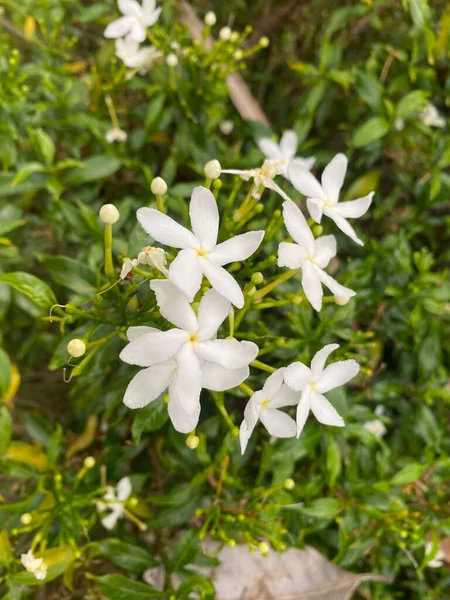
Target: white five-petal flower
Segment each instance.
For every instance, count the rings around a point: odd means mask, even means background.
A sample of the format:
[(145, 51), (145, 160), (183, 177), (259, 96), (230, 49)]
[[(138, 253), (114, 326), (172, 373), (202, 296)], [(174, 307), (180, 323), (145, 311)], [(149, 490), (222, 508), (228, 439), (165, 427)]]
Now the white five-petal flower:
[(162, 56), (162, 53), (152, 46), (143, 48), (140, 48), (140, 44), (132, 39), (128, 35), (124, 38), (117, 39), (115, 43), (115, 53), (118, 58), (122, 60), (126, 67), (142, 70), (147, 70), (152, 61), (161, 56)]
[[(294, 130), (288, 130), (283, 133), (279, 143), (269, 138), (260, 138), (257, 142), (260, 149), (267, 159), (276, 161), (277, 165), (277, 172), (288, 179), (288, 169), (290, 164), (295, 157), (298, 145), (298, 139)], [(296, 159), (298, 165), (302, 165), (304, 169), (309, 171), (313, 166), (316, 159), (312, 157), (304, 159), (300, 157)]]
[(104, 34), (105, 38), (121, 38), (128, 35), (132, 41), (139, 43), (143, 42), (146, 38), (146, 28), (150, 27), (156, 23), (159, 18), (162, 8), (156, 6), (156, 0), (143, 0), (142, 6), (135, 0), (118, 0), (118, 7), (123, 16), (109, 24), (106, 28)]
[(159, 397), (165, 389), (169, 387), (168, 412), (176, 430), (187, 434), (196, 427), (200, 412), (200, 393), (202, 388), (218, 391), (223, 391), (239, 385), (249, 376), (248, 364), (258, 355), (258, 346), (252, 342), (229, 339), (216, 339), (217, 330), (229, 313), (231, 303), (213, 289), (206, 292), (200, 302), (197, 317), (183, 292), (168, 280), (151, 280), (150, 285), (156, 295), (161, 315), (177, 327), (164, 332), (150, 327), (133, 327), (128, 329), (127, 335), (130, 342), (122, 351), (120, 357), (124, 362), (145, 367), (132, 379), (125, 393), (124, 404), (131, 408), (141, 408)]
[(340, 346), (336, 344), (329, 344), (316, 353), (309, 368), (301, 362), (296, 362), (290, 365), (285, 369), (284, 380), (291, 389), (297, 392), (302, 392), (297, 409), (297, 438), (302, 431), (310, 410), (312, 411), (317, 420), (323, 424), (341, 427), (345, 426), (342, 418), (323, 394), (345, 384), (359, 372), (359, 366), (354, 359), (336, 362), (324, 368), (327, 357)]
[(27, 572), (32, 573), (36, 579), (41, 580), (45, 580), (47, 573), (47, 566), (44, 562), (43, 558), (35, 558), (33, 552), (30, 548), (27, 553), (21, 555), (21, 561)]
[(302, 268), (302, 285), (305, 295), (315, 310), (320, 311), (322, 306), (322, 300), (323, 294), (322, 283), (336, 296), (343, 298), (349, 298), (355, 295), (355, 292), (341, 285), (323, 270), (336, 254), (336, 239), (333, 235), (323, 236), (315, 239), (301, 211), (291, 200), (283, 202), (283, 214), (285, 226), (295, 243), (282, 242), (278, 249), (278, 266), (293, 269)]
[(207, 278), (213, 288), (237, 307), (242, 308), (244, 304), (243, 294), (237, 282), (222, 266), (232, 262), (243, 261), (255, 252), (264, 237), (264, 231), (253, 231), (238, 235), (217, 245), (217, 238), (219, 227), (219, 215), (217, 203), (211, 191), (201, 186), (194, 189), (190, 203), (190, 217), (193, 233), (168, 216), (154, 209), (140, 208), (137, 212), (138, 219), (143, 228), (159, 243), (182, 249), (170, 266), (169, 279), (184, 292), (191, 302), (200, 288), (203, 276)]
[(364, 215), (370, 206), (374, 193), (372, 192), (365, 196), (348, 202), (339, 203), (339, 196), (345, 177), (348, 162), (345, 154), (337, 154), (325, 168), (322, 174), (321, 183), (296, 160), (292, 161), (288, 171), (288, 177), (296, 189), (307, 197), (307, 207), (311, 216), (317, 223), (321, 222), (323, 213), (333, 220), (338, 227), (348, 236), (359, 245), (363, 245), (362, 241), (358, 238), (352, 226), (348, 223), (347, 218), (358, 218)]
[(278, 409), (298, 404), (300, 394), (291, 390), (284, 382), (284, 368), (278, 370), (268, 377), (262, 389), (254, 393), (247, 404), (244, 413), (244, 417), (240, 429), (240, 441), (242, 454), (245, 452), (248, 441), (259, 419), (266, 428), (270, 435), (280, 438), (294, 437), (296, 433), (296, 423), (290, 416)]
[(234, 169), (222, 169), (222, 173), (238, 175), (246, 181), (253, 179), (254, 181), (254, 185), (252, 193), (252, 197), (256, 199), (260, 199), (260, 188), (262, 186), (278, 193), (284, 200), (289, 200), (289, 198), (285, 192), (273, 181), (278, 172), (278, 160), (266, 160), (260, 168), (242, 170)]
[(102, 513), (105, 511), (110, 511), (108, 515), (102, 518), (101, 522), (104, 527), (109, 530), (113, 529), (119, 519), (123, 518), (125, 512), (124, 503), (130, 496), (132, 492), (131, 482), (129, 477), (125, 477), (118, 481), (116, 488), (107, 485), (104, 497), (105, 502), (97, 502), (97, 510)]

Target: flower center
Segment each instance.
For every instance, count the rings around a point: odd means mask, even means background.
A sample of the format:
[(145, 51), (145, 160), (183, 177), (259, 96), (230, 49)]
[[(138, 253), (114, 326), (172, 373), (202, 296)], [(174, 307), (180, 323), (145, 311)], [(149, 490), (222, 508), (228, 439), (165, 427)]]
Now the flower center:
[(329, 200), (325, 200), (324, 202), (324, 206), (328, 208), (331, 208), (333, 206), (331, 202)]
[(196, 254), (200, 257), (204, 257), (205, 259), (208, 255), (208, 252), (202, 248), (196, 248), (195, 250)]
[(308, 254), (306, 258), (312, 263), (314, 264), (315, 262), (315, 257), (313, 255), (309, 254)]
[(199, 341), (198, 340), (197, 333), (194, 332), (189, 334), (189, 341), (192, 345), (193, 344)]
[(265, 409), (266, 407), (267, 409), (270, 403), (270, 399), (268, 398), (264, 400), (261, 404), (261, 408)]
[(310, 385), (312, 391), (314, 391), (317, 385), (317, 381), (314, 379), (312, 380), (311, 380), (309, 385)]

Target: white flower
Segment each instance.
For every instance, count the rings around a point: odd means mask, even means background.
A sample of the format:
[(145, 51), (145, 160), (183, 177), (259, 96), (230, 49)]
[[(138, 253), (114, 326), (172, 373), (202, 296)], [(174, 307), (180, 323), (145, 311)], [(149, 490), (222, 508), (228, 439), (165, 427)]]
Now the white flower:
[(425, 125), (432, 127), (441, 128), (445, 127), (446, 122), (444, 118), (440, 115), (436, 107), (431, 103), (427, 103), (420, 115), (420, 118)]
[(144, 48), (140, 48), (139, 42), (134, 41), (130, 36), (126, 36), (125, 38), (117, 39), (115, 43), (115, 55), (122, 60), (126, 67), (144, 70), (157, 58), (163, 54), (152, 46)]
[(155, 24), (159, 18), (162, 8), (160, 7), (156, 8), (156, 4), (155, 0), (143, 0), (142, 6), (135, 0), (118, 0), (118, 6), (120, 11), (124, 16), (110, 23), (106, 28), (104, 34), (105, 38), (122, 38), (128, 34), (130, 39), (139, 43), (143, 42), (146, 38), (146, 28)]
[(340, 345), (336, 344), (329, 344), (316, 353), (309, 368), (301, 362), (295, 362), (286, 368), (284, 378), (287, 385), (293, 390), (302, 392), (297, 409), (297, 437), (299, 436), (304, 426), (310, 410), (311, 410), (318, 421), (324, 424), (340, 427), (345, 426), (342, 418), (323, 394), (346, 383), (359, 372), (359, 365), (353, 360), (338, 361), (324, 368), (325, 363), (328, 357)]
[(125, 512), (124, 503), (130, 496), (132, 492), (131, 482), (129, 477), (123, 477), (117, 484), (116, 488), (109, 486), (106, 487), (106, 492), (103, 499), (107, 502), (97, 502), (97, 509), (99, 512), (110, 511), (110, 514), (102, 518), (101, 522), (104, 527), (109, 530), (113, 529), (119, 519), (123, 518)]
[[(257, 142), (260, 149), (267, 159), (273, 160), (277, 162), (277, 168), (278, 172), (288, 179), (288, 169), (290, 164), (295, 157), (298, 145), (298, 139), (296, 133), (292, 130), (287, 130), (281, 137), (279, 144), (269, 138), (260, 138)], [(305, 169), (309, 171), (315, 163), (315, 157), (311, 157), (306, 159), (300, 158), (296, 159), (297, 163)]]
[[(433, 568), (441, 568), (444, 564), (446, 555), (444, 551), (439, 547), (433, 559), (427, 562), (426, 566)], [(425, 543), (425, 555), (431, 554), (434, 544), (430, 540)]]
[(127, 140), (128, 136), (127, 132), (117, 127), (113, 127), (113, 128), (107, 131), (105, 135), (105, 138), (108, 143), (112, 143), (117, 141), (121, 142), (125, 142)]
[(296, 423), (291, 417), (278, 409), (282, 407), (296, 405), (299, 400), (299, 394), (291, 390), (283, 381), (285, 369), (281, 368), (267, 378), (262, 390), (255, 392), (251, 397), (245, 409), (244, 416), (240, 429), (240, 441), (242, 454), (245, 452), (248, 441), (259, 419), (266, 428), (270, 435), (280, 438), (294, 437), (296, 433)]
[(296, 189), (307, 197), (307, 208), (313, 220), (320, 224), (323, 213), (331, 218), (341, 230), (359, 245), (363, 245), (362, 241), (358, 238), (352, 226), (348, 223), (347, 218), (358, 218), (366, 213), (372, 201), (374, 191), (363, 197), (339, 204), (339, 195), (346, 173), (348, 160), (344, 154), (337, 154), (324, 169), (320, 184), (317, 179), (296, 160), (292, 161), (288, 171), (288, 177)]
[(121, 272), (119, 276), (121, 280), (125, 279), (130, 272), (131, 272), (134, 267), (138, 266), (139, 262), (138, 259), (132, 259), (126, 258), (123, 264)]
[(47, 573), (47, 566), (44, 562), (43, 558), (35, 558), (33, 553), (31, 549), (27, 553), (21, 555), (21, 561), (27, 572), (32, 573), (36, 579), (41, 580), (45, 580)]
[(371, 420), (364, 423), (364, 429), (365, 429), (380, 439), (386, 434), (387, 430), (386, 426), (384, 424), (381, 420)]
[(128, 329), (127, 334), (130, 343), (121, 351), (120, 358), (125, 362), (147, 368), (140, 371), (129, 384), (124, 397), (124, 405), (134, 409), (143, 407), (153, 401), (169, 387), (168, 409), (169, 415), (176, 430), (185, 433), (191, 432), (197, 425), (200, 412), (200, 393), (202, 388), (218, 391), (223, 391), (239, 385), (249, 376), (248, 364), (258, 355), (258, 347), (252, 342), (216, 338), (217, 331), (229, 313), (231, 303), (213, 289), (205, 293), (199, 305), (197, 317), (183, 292), (168, 280), (152, 280), (149, 285), (155, 293), (161, 315), (177, 327), (166, 331), (160, 331), (151, 327), (133, 327)]
[(222, 170), (222, 173), (233, 174), (238, 175), (247, 182), (252, 178), (254, 179), (254, 187), (252, 195), (255, 199), (260, 199), (260, 187), (262, 186), (278, 193), (284, 200), (289, 200), (289, 198), (285, 192), (272, 180), (278, 174), (278, 161), (274, 160), (266, 160), (260, 168), (243, 170), (233, 169), (228, 169)]
[(322, 283), (335, 295), (342, 298), (349, 298), (355, 295), (355, 292), (341, 285), (323, 270), (336, 254), (336, 239), (333, 235), (323, 236), (315, 239), (301, 211), (291, 200), (283, 202), (283, 215), (285, 225), (289, 233), (296, 243), (281, 242), (278, 249), (278, 266), (293, 269), (302, 268), (302, 286), (306, 297), (316, 311), (320, 311), (322, 306)]
[(223, 265), (247, 259), (259, 247), (265, 231), (254, 231), (236, 236), (217, 245), (217, 238), (219, 227), (219, 215), (216, 201), (211, 191), (203, 187), (196, 187), (192, 194), (190, 205), (190, 216), (193, 233), (166, 215), (154, 209), (140, 208), (137, 212), (138, 219), (143, 228), (159, 243), (182, 249), (170, 266), (169, 279), (185, 293), (191, 301), (200, 288), (203, 275), (207, 278), (214, 289), (240, 309), (244, 304), (244, 297), (236, 280), (224, 269)]

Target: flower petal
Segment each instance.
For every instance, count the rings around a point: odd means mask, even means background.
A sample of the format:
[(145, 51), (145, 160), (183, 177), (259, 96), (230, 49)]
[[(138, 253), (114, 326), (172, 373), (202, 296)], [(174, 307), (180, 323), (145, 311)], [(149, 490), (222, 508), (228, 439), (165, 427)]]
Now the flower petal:
[(239, 285), (233, 277), (222, 267), (213, 263), (207, 259), (201, 259), (200, 263), (204, 274), (209, 281), (212, 287), (219, 293), (240, 309), (244, 306), (244, 297)]
[(169, 270), (169, 280), (181, 290), (185, 293), (188, 298), (189, 302), (192, 302), (201, 285), (203, 277), (203, 272), (199, 263), (199, 258), (195, 250), (188, 248), (180, 251), (175, 259), (171, 264)]
[(323, 191), (327, 200), (334, 205), (339, 201), (339, 194), (343, 184), (347, 168), (348, 161), (346, 155), (340, 153), (335, 156), (325, 168), (322, 174), (322, 178), (321, 179)]
[(216, 244), (219, 225), (219, 214), (216, 199), (211, 191), (201, 186), (195, 187), (192, 194), (189, 208), (191, 224), (194, 234), (202, 247), (207, 250), (212, 250)]
[(316, 223), (320, 224), (323, 215), (324, 201), (319, 198), (307, 198), (306, 204), (309, 213), (312, 218)]
[(360, 239), (358, 237), (355, 231), (348, 221), (343, 217), (339, 214), (337, 210), (333, 208), (334, 209), (325, 209), (324, 213), (333, 220), (339, 229), (349, 237), (356, 243), (362, 247), (365, 243)]
[(285, 384), (283, 384), (280, 389), (273, 397), (270, 403), (270, 408), (279, 408), (287, 406), (292, 406), (297, 405), (300, 399), (300, 394), (289, 387)]
[(122, 477), (117, 484), (117, 499), (122, 502), (128, 499), (132, 492), (132, 487), (131, 482), (129, 477)]
[(323, 293), (321, 281), (318, 275), (319, 271), (323, 273), (320, 269), (307, 260), (305, 260), (302, 265), (302, 286), (306, 297), (314, 309), (319, 312), (322, 307), (322, 301)]
[(266, 231), (259, 230), (261, 231), (252, 231), (233, 237), (222, 243), (218, 244), (208, 257), (213, 263), (222, 266), (234, 262), (245, 260), (255, 252), (260, 245)]
[(104, 37), (109, 38), (120, 38), (126, 35), (131, 29), (134, 23), (134, 19), (128, 16), (124, 16), (110, 23), (106, 28), (104, 32)]
[(298, 139), (297, 135), (294, 130), (286, 130), (282, 136), (279, 145), (281, 153), (283, 158), (290, 160), (295, 156), (297, 150), (298, 144)]
[(297, 429), (295, 421), (288, 414), (276, 409), (267, 408), (260, 411), (260, 420), (266, 428), (270, 435), (280, 438), (285, 438), (294, 437)]
[(338, 414), (336, 410), (327, 399), (323, 395), (313, 391), (310, 396), (310, 408), (317, 420), (322, 424), (339, 427), (344, 427), (345, 425), (343, 418)]
[(328, 265), (330, 260), (336, 255), (336, 238), (332, 235), (326, 235), (328, 236), (323, 236), (315, 240), (315, 246), (314, 261), (320, 268), (324, 268)]
[(176, 390), (176, 394), (186, 413), (190, 415), (195, 413), (200, 402), (200, 394), (202, 386), (202, 374), (200, 366), (200, 362), (191, 344), (185, 344), (177, 354), (176, 359), (178, 368), (174, 378), (174, 383)]
[(252, 432), (258, 421), (261, 409), (261, 405), (264, 400), (264, 396), (262, 392), (258, 391), (253, 394), (248, 401), (244, 411), (244, 418), (246, 423), (249, 430)]
[(107, 516), (102, 518), (101, 521), (102, 525), (108, 530), (110, 530), (114, 529), (118, 519), (122, 517), (122, 512), (117, 508), (116, 510), (112, 510)]
[(231, 305), (230, 301), (225, 298), (213, 289), (211, 289), (204, 294), (200, 302), (198, 310), (198, 336), (201, 341), (205, 341), (214, 336), (219, 328), (230, 312)]
[(237, 386), (248, 378), (250, 372), (248, 366), (236, 369), (228, 369), (216, 363), (206, 361), (201, 364), (202, 374), (202, 387), (209, 390), (216, 391), (225, 391), (233, 388)]
[(316, 265), (314, 265), (314, 270), (322, 283), (335, 295), (341, 297), (350, 298), (356, 295), (356, 292), (339, 284), (337, 281)]
[(247, 445), (253, 431), (249, 429), (247, 425), (245, 420), (243, 420), (240, 427), (239, 436), (240, 440), (241, 452), (242, 456), (245, 453)]
[(273, 373), (267, 378), (261, 391), (267, 399), (272, 399), (275, 395), (280, 389), (283, 383), (284, 379), (284, 375), (285, 369), (281, 368)]
[(197, 318), (185, 294), (169, 280), (160, 280), (154, 279), (150, 281), (150, 287), (155, 293), (158, 305), (162, 316), (181, 329), (191, 332), (197, 331)]
[(297, 392), (304, 390), (311, 380), (313, 376), (311, 371), (309, 367), (300, 362), (295, 362), (285, 368), (284, 376), (284, 380), (289, 388)]
[(254, 360), (258, 354), (259, 350), (257, 345), (252, 342), (228, 339), (226, 340), (212, 340), (200, 343), (195, 346), (195, 352), (204, 360), (216, 363), (228, 369), (236, 369), (248, 366), (250, 362)]
[(167, 331), (161, 332), (148, 333), (133, 340), (121, 351), (120, 356), (121, 360), (129, 364), (147, 367), (164, 362), (174, 355), (188, 339), (188, 335), (185, 331), (178, 329), (172, 329)]
[(294, 159), (290, 164), (288, 170), (288, 176), (295, 189), (305, 196), (311, 198), (326, 199), (322, 187), (316, 178), (308, 170), (304, 168), (304, 164), (297, 159)]
[(358, 218), (362, 216), (366, 213), (370, 206), (375, 192), (370, 192), (369, 194), (363, 197), (350, 201), (339, 203), (332, 209), (340, 215), (345, 218)]
[(135, 20), (132, 25), (130, 30), (129, 37), (132, 40), (136, 42), (141, 43), (145, 41), (147, 36), (145, 27), (143, 23)]
[(306, 257), (306, 250), (302, 247), (295, 243), (285, 242), (280, 242), (278, 249), (277, 265), (280, 267), (287, 267), (290, 269), (297, 269), (301, 267), (303, 261)]
[(192, 415), (188, 414), (185, 409), (177, 394), (177, 387), (173, 381), (169, 388), (168, 413), (174, 427), (178, 432), (187, 434), (194, 430), (198, 423), (201, 408), (199, 401)]
[(279, 160), (282, 156), (279, 145), (273, 140), (269, 138), (265, 137), (257, 140), (257, 144), (259, 148), (266, 158), (272, 160)]
[(146, 27), (150, 27), (154, 25), (158, 20), (160, 16), (162, 11), (162, 7), (154, 8), (151, 11), (147, 9), (146, 4), (150, 4), (151, 0), (143, 0), (144, 13), (142, 21)]
[(350, 360), (340, 361), (333, 363), (326, 368), (321, 375), (316, 387), (317, 393), (325, 393), (343, 385), (357, 375), (360, 369), (359, 365), (355, 360), (351, 359)]
[(296, 418), (297, 432), (297, 438), (299, 437), (304, 427), (309, 414), (310, 408), (310, 401), (311, 389), (308, 385), (303, 392), (297, 408)]
[(324, 346), (321, 350), (316, 353), (311, 362), (311, 370), (313, 379), (319, 380), (324, 369), (325, 363), (331, 353), (335, 350), (339, 348), (339, 344), (329, 344)]
[(196, 246), (197, 242), (195, 236), (187, 229), (168, 216), (154, 209), (144, 207), (137, 210), (137, 218), (143, 228), (153, 239), (162, 244), (178, 248), (192, 248)]
[(285, 225), (289, 233), (295, 242), (312, 254), (314, 253), (314, 238), (312, 233), (301, 210), (291, 201), (285, 201), (283, 204), (283, 216)]
[(141, 17), (142, 13), (142, 8), (136, 0), (118, 0), (118, 7), (121, 13), (124, 15), (137, 18)]
[(169, 385), (171, 378), (176, 366), (175, 361), (168, 361), (166, 362), (149, 367), (138, 372), (128, 385), (123, 401), (128, 408), (135, 409), (141, 408), (158, 398)]
[(130, 342), (148, 333), (152, 333), (160, 331), (157, 328), (144, 326), (136, 326), (134, 327), (130, 327), (126, 332), (127, 337)]

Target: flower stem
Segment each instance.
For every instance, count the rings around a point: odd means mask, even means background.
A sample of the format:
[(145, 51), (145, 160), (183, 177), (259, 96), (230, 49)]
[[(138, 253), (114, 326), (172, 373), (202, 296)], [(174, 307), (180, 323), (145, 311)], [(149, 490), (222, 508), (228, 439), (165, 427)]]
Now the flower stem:
[(104, 258), (104, 266), (105, 274), (108, 279), (112, 279), (116, 277), (116, 275), (113, 264), (112, 255), (112, 225), (108, 223), (105, 223), (104, 238), (104, 251), (105, 249)]
[(244, 383), (241, 383), (239, 386), (240, 389), (245, 393), (250, 396), (251, 396), (255, 393), (254, 392), (249, 386)]
[(243, 215), (244, 216), (246, 208), (251, 200), (253, 191), (254, 189), (254, 184), (252, 184), (243, 202), (240, 207), (236, 210), (233, 216), (233, 220), (237, 222), (238, 220), (239, 222)]
[(268, 372), (273, 373), (277, 370), (273, 367), (256, 359), (250, 363), (250, 365), (260, 369), (261, 370)]
[(212, 181), (211, 179), (207, 178), (205, 180), (204, 187), (208, 189), (210, 189)]
[(157, 205), (158, 210), (162, 213), (166, 212), (165, 211), (164, 206), (163, 199), (161, 195), (156, 195)]
[(256, 301), (261, 299), (282, 283), (288, 280), (292, 277), (298, 273), (299, 269), (290, 269), (278, 277), (272, 282), (257, 291), (254, 298)]
[(228, 426), (233, 436), (239, 436), (239, 431), (233, 422), (226, 408), (224, 403), (223, 394), (211, 392), (215, 403), (220, 413), (224, 419)]

